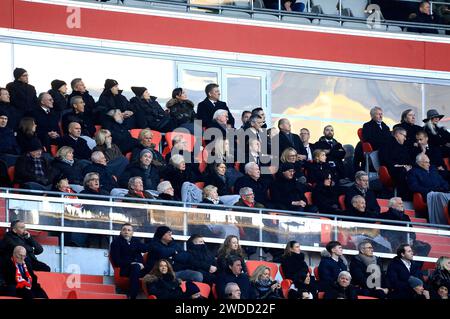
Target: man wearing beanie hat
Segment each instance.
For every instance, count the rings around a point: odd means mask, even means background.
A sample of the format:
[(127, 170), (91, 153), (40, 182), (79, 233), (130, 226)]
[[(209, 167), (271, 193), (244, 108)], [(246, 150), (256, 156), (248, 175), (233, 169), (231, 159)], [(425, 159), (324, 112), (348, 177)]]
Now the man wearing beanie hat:
[(48, 92), (52, 97), (54, 101), (54, 111), (60, 114), (62, 113), (62, 111), (68, 108), (67, 83), (61, 80), (56, 79), (51, 82), (51, 88)]
[(42, 156), (42, 146), (38, 139), (32, 139), (28, 145), (26, 153), (18, 158), (15, 167), (15, 182), (19, 183), (23, 188), (43, 190), (50, 190), (57, 172), (50, 167), (49, 161)]
[(35, 89), (33, 85), (28, 84), (28, 74), (26, 70), (21, 68), (16, 68), (13, 73), (14, 75), (14, 81), (9, 83), (8, 83), (6, 87), (10, 95), (11, 105), (17, 109), (21, 117), (27, 112), (31, 110), (37, 106), (38, 102)]
[(277, 208), (286, 210), (316, 212), (317, 208), (307, 204), (307, 200), (304, 194), (306, 192), (306, 188), (301, 184), (297, 184), (295, 178), (295, 168), (294, 164), (287, 162), (281, 164), (276, 176), (275, 180), (271, 187), (271, 192), (272, 200)]
[(175, 130), (175, 122), (171, 119), (169, 114), (165, 112), (161, 106), (157, 101), (157, 97), (151, 96), (146, 87), (136, 87), (134, 86), (130, 88), (136, 96), (131, 99), (130, 102), (133, 108), (137, 113), (137, 121), (136, 125), (143, 128), (149, 127), (153, 130), (156, 130), (160, 132), (167, 132)]
[(410, 287), (413, 291), (411, 297), (413, 299), (430, 299), (430, 295), (429, 291), (424, 289), (424, 285), (422, 280), (416, 277), (412, 276), (410, 276), (408, 280), (408, 283)]
[(0, 87), (0, 111), (4, 112), (4, 114), (7, 114), (8, 118), (8, 127), (12, 128), (14, 131), (17, 130), (18, 125), (20, 120), (20, 114), (17, 110), (17, 109), (12, 106), (10, 102), (10, 96), (8, 90), (5, 88)]
[(20, 154), (20, 149), (17, 143), (14, 133), (13, 129), (7, 126), (8, 122), (8, 113), (4, 110), (0, 108), (0, 142), (1, 140), (0, 147), (0, 159), (6, 161), (8, 165), (14, 165), (18, 154)]
[(104, 127), (106, 126), (109, 120), (108, 112), (115, 109), (119, 109), (123, 113), (124, 123), (128, 129), (139, 127), (136, 123), (134, 114), (134, 110), (125, 96), (122, 95), (122, 90), (119, 89), (119, 85), (117, 81), (112, 79), (106, 79), (104, 85), (104, 89), (98, 100), (97, 105), (96, 111), (100, 113), (100, 124)]
[(160, 178), (158, 170), (152, 163), (153, 157), (153, 153), (148, 149), (143, 149), (140, 154), (139, 161), (131, 163), (125, 170), (121, 175), (119, 179), (119, 185), (124, 188), (128, 188), (128, 183), (130, 178), (136, 176), (141, 177), (144, 185), (144, 190), (155, 190), (159, 182)]
[(190, 255), (179, 246), (172, 238), (172, 230), (166, 226), (159, 226), (156, 230), (153, 238), (149, 246), (149, 250), (150, 252), (146, 267), (151, 270), (156, 262), (161, 259), (166, 259), (172, 264), (173, 268), (176, 273), (176, 277), (182, 280), (187, 280), (202, 282), (203, 276), (200, 272), (196, 271), (190, 270), (191, 264)]

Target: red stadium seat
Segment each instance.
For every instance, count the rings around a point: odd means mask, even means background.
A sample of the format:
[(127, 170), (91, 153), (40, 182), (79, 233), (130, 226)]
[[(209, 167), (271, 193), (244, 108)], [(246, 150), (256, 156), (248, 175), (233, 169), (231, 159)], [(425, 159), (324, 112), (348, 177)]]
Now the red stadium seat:
[(173, 144), (172, 146), (172, 141), (175, 136), (182, 136), (187, 143), (187, 149), (192, 152), (193, 151), (196, 140), (195, 136), (187, 133), (182, 133), (174, 131), (175, 132), (168, 132), (165, 134), (165, 138), (170, 152), (171, 148), (172, 150)]
[(211, 292), (211, 288), (208, 284), (200, 282), (194, 282), (195, 286), (196, 284), (200, 290), (200, 292), (201, 296), (205, 298), (209, 298), (210, 292)]
[(427, 213), (427, 204), (423, 197), (421, 193), (414, 193), (413, 196), (413, 206), (416, 212), (417, 213), (422, 214), (422, 215)]
[(304, 194), (307, 200), (307, 204), (309, 205), (313, 205), (312, 198), (312, 192), (305, 192)]
[(131, 162), (132, 154), (132, 152), (129, 152), (125, 154), (125, 157), (129, 160), (127, 161)]
[(385, 187), (391, 190), (395, 188), (394, 183), (390, 175), (386, 166), (380, 166), (379, 171), (379, 178), (384, 187)]
[(58, 146), (57, 145), (53, 145), (53, 143), (50, 147), (50, 153), (53, 157), (57, 157), (56, 156), (58, 150)]
[(130, 134), (133, 138), (138, 139), (138, 137), (140, 133), (143, 130), (139, 128), (137, 129), (133, 129), (129, 130)]
[(357, 299), (379, 299), (375, 297), (374, 297), (359, 295), (358, 294)]
[(449, 158), (445, 158), (443, 159), (444, 161), (445, 165), (448, 171), (449, 170), (450, 172), (450, 160)]
[(196, 182), (195, 184), (199, 189), (203, 189), (205, 187), (205, 183), (203, 182)]
[(320, 280), (319, 275), (319, 270), (317, 265), (314, 269), (314, 276), (317, 281), (318, 281)]
[(63, 299), (63, 291), (66, 279), (64, 275), (60, 273), (54, 273), (48, 272), (36, 271), (35, 273), (38, 278), (38, 282), (47, 294), (50, 299)]
[(357, 134), (358, 136), (360, 141), (363, 142), (363, 137), (362, 128), (360, 128), (357, 130)]
[(324, 299), (325, 292), (318, 292), (318, 299)]
[(216, 288), (216, 284), (212, 284), (212, 286), (211, 291), (214, 298), (215, 299), (217, 300), (218, 298), (218, 296)]
[(338, 199), (340, 207), (340, 209), (345, 210), (346, 210), (345, 201), (345, 195), (343, 194), (339, 196)]
[(281, 287), (284, 299), (288, 299), (288, 295), (289, 289), (290, 288), (292, 284), (292, 280), (288, 279), (283, 279), (281, 283)]
[(102, 129), (101, 125), (95, 125), (95, 130), (96, 128), (95, 134), (97, 134), (100, 129)]

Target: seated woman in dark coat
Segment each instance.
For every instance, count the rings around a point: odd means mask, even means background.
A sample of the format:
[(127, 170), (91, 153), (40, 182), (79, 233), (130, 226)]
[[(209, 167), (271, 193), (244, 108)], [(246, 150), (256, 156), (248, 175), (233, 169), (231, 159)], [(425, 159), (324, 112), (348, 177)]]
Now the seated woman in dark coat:
[(255, 270), (250, 278), (250, 282), (256, 293), (256, 299), (283, 299), (280, 283), (273, 279), (272, 275), (270, 272), (270, 268), (264, 265), (259, 265)]
[[(84, 190), (79, 193), (81, 194), (98, 195), (105, 196), (109, 196), (109, 192), (106, 191), (100, 188), (100, 181), (99, 174), (95, 172), (90, 172), (85, 175), (83, 182)], [(98, 206), (93, 206), (96, 207)]]
[(134, 162), (139, 161), (140, 153), (143, 149), (147, 149), (153, 152), (153, 159), (152, 164), (157, 167), (165, 166), (166, 162), (160, 152), (156, 150), (156, 146), (153, 142), (153, 131), (147, 128), (142, 130), (139, 134), (138, 139), (138, 143), (132, 151), (131, 159), (130, 162)]
[(312, 200), (314, 205), (318, 207), (319, 213), (330, 214), (342, 214), (344, 211), (340, 208), (339, 203), (338, 197), (339, 195), (333, 184), (331, 175), (328, 175), (324, 180), (320, 182), (313, 188), (312, 195)]
[(170, 181), (174, 189), (176, 197), (181, 198), (181, 189), (184, 182), (194, 183), (202, 180), (193, 170), (190, 165), (186, 165), (183, 155), (175, 154), (170, 158), (169, 165), (162, 171), (161, 176), (164, 180)]
[(280, 268), (282, 271), (285, 279), (289, 279), (293, 281), (293, 283), (298, 291), (305, 289), (315, 297), (317, 293), (317, 289), (315, 281), (313, 277), (310, 277), (309, 268), (305, 261), (305, 257), (300, 248), (300, 244), (296, 241), (289, 241), (286, 246), (284, 253), (281, 258), (281, 263)]
[(205, 179), (205, 185), (212, 185), (217, 187), (219, 196), (226, 195), (230, 195), (232, 194), (231, 190), (227, 185), (229, 184), (227, 180), (226, 171), (227, 168), (225, 163), (215, 163), (210, 166), (210, 169)]
[(313, 163), (307, 164), (307, 178), (308, 182), (314, 185), (324, 180), (327, 176), (332, 175), (332, 181), (336, 183), (338, 180), (337, 175), (335, 169), (330, 166), (326, 161), (326, 153), (322, 150), (318, 149), (313, 152)]
[(73, 149), (69, 146), (63, 146), (57, 150), (56, 158), (52, 161), (51, 166), (60, 174), (64, 175), (68, 179), (70, 184), (74, 184), (81, 185), (84, 177), (82, 173), (83, 165), (79, 160), (74, 159), (74, 153)]
[(175, 127), (184, 127), (188, 129), (193, 129), (193, 123), (196, 118), (196, 114), (194, 110), (194, 103), (188, 99), (187, 95), (185, 90), (181, 88), (175, 88), (172, 93), (172, 98), (166, 103), (166, 107), (169, 111), (170, 116), (175, 123)]
[(434, 291), (438, 289), (442, 286), (450, 287), (450, 257), (440, 256), (442, 257), (439, 257), (436, 263), (436, 267), (429, 279), (429, 286), (430, 284)]
[(181, 287), (181, 281), (177, 278), (169, 261), (162, 259), (156, 263), (151, 271), (143, 279), (146, 285), (148, 294), (156, 296), (157, 299), (182, 299), (183, 293)]
[(303, 177), (304, 178), (305, 178), (303, 172), (303, 162), (299, 160), (298, 159), (299, 154), (298, 153), (294, 148), (290, 147), (289, 147), (282, 152), (280, 156), (280, 162), (283, 163), (290, 163), (294, 164), (295, 173), (295, 177), (297, 181), (301, 181)]
[(227, 263), (227, 259), (230, 255), (234, 255), (239, 257), (241, 261), (242, 269), (243, 272), (246, 273), (248, 272), (245, 263), (244, 258), (245, 260), (245, 254), (239, 243), (238, 236), (230, 235), (225, 238), (224, 242), (219, 249), (218, 252), (217, 258), (218, 272), (225, 272), (228, 268)]
[(170, 201), (180, 201), (180, 198), (176, 197), (174, 193), (174, 189), (170, 182), (168, 181), (163, 181), (158, 184), (157, 189), (158, 194), (159, 192), (158, 199)]
[(16, 139), (22, 153), (22, 154), (27, 152), (26, 151), (29, 147), (30, 143), (35, 142), (36, 140), (40, 141), (38, 137), (36, 132), (37, 126), (34, 119), (30, 117), (23, 117), (20, 121), (17, 131), (17, 134)]
[(324, 299), (357, 299), (357, 290), (350, 283), (352, 278), (349, 272), (343, 271), (339, 273), (337, 281), (331, 285), (324, 295)]

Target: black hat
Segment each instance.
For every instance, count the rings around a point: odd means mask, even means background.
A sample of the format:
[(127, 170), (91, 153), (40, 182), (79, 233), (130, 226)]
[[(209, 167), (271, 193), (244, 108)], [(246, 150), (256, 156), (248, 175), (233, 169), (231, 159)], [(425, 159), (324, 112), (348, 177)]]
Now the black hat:
[(25, 69), (21, 68), (15, 68), (13, 72), (14, 78), (16, 80), (20, 78), (23, 74), (27, 72)]
[(137, 97), (141, 97), (146, 90), (148, 89), (144, 87), (137, 87), (133, 86), (132, 88), (131, 86), (131, 89), (133, 92)]
[(434, 109), (431, 109), (427, 111), (427, 118), (423, 120), (423, 122), (427, 122), (433, 118), (439, 117), (439, 119), (441, 119), (445, 116), (441, 114), (440, 115), (438, 111)]
[(56, 79), (51, 82), (51, 86), (53, 90), (59, 90), (63, 85), (67, 85), (67, 83), (61, 80)]
[(166, 226), (159, 226), (156, 230), (153, 238), (159, 240), (168, 232), (172, 230), (168, 227)]
[(284, 172), (290, 170), (295, 170), (295, 168), (294, 164), (287, 162), (283, 163), (282, 163), (280, 167), (280, 172)]
[(189, 298), (193, 295), (200, 292), (200, 290), (198, 286), (194, 283), (191, 281), (187, 281), (185, 284), (186, 288), (185, 295), (188, 299)]
[(118, 83), (116, 80), (110, 79), (106, 79), (105, 81), (104, 88), (105, 90), (109, 90), (115, 86), (119, 84)]
[(26, 151), (29, 152), (30, 152), (38, 150), (42, 150), (42, 145), (38, 138), (32, 138), (26, 147)]
[(9, 115), (8, 111), (2, 108), (0, 108), (0, 116), (4, 116), (9, 117)]

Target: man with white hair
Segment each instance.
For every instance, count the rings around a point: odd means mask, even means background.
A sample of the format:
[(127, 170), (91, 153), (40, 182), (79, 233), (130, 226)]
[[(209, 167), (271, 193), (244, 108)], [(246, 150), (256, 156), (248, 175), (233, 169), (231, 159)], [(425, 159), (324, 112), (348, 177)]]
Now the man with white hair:
[(229, 282), (225, 287), (224, 291), (225, 293), (226, 299), (241, 299), (241, 291), (238, 284), (233, 282)]
[(217, 138), (221, 139), (225, 139), (227, 134), (228, 128), (227, 121), (228, 123), (229, 115), (228, 116), (229, 112), (223, 109), (219, 109), (214, 113), (213, 118), (211, 123), (208, 127), (212, 132), (215, 128), (214, 133), (209, 141), (212, 142)]
[(178, 198), (174, 197), (174, 189), (170, 182), (168, 181), (163, 181), (158, 184), (157, 188), (158, 194), (159, 192), (158, 199), (167, 200), (179, 200)]
[(254, 193), (256, 202), (258, 202), (267, 207), (270, 201), (267, 196), (267, 192), (269, 188), (270, 184), (267, 179), (261, 178), (261, 174), (259, 166), (254, 162), (250, 162), (245, 165), (245, 175), (237, 179), (235, 185), (234, 192), (238, 193), (242, 187), (248, 187), (252, 189)]
[(329, 289), (325, 291), (324, 299), (357, 299), (357, 291), (353, 285), (351, 285), (352, 275), (347, 271), (341, 271), (338, 276), (337, 280)]
[(119, 187), (116, 180), (107, 167), (107, 163), (105, 155), (100, 151), (94, 151), (91, 156), (92, 164), (86, 166), (83, 170), (83, 175), (91, 172), (95, 172), (99, 174), (100, 180), (100, 187), (109, 193), (114, 188)]
[(421, 193), (425, 201), (426, 198), (428, 206), (428, 215), (430, 223), (447, 225), (447, 219), (443, 210), (443, 209), (448, 203), (450, 196), (447, 192), (449, 191), (449, 184), (444, 180), (435, 167), (430, 165), (430, 161), (427, 155), (422, 153), (416, 156), (416, 166), (408, 172), (407, 179), (409, 189), (414, 193)]
[(64, 135), (59, 144), (60, 147), (65, 146), (69, 146), (73, 148), (74, 152), (74, 158), (79, 159), (89, 160), (91, 156), (92, 152), (85, 139), (81, 138), (81, 124), (78, 122), (71, 122), (68, 126), (68, 135)]
[(380, 107), (376, 106), (370, 110), (371, 121), (367, 122), (363, 125), (362, 131), (363, 137), (364, 142), (369, 142), (374, 150), (378, 150), (391, 136), (389, 127), (383, 122), (383, 111)]

